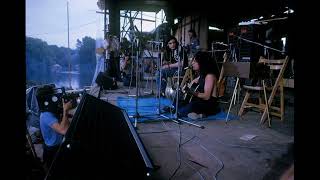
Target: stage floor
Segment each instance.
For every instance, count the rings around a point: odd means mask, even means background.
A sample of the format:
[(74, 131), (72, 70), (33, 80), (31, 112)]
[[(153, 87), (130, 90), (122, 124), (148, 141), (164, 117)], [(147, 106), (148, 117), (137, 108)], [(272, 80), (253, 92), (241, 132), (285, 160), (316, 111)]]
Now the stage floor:
[[(253, 180), (262, 179), (266, 173), (271, 172), (275, 174), (280, 173), (281, 168), (271, 171), (272, 165), (275, 159), (280, 157), (287, 152), (288, 145), (294, 142), (294, 112), (293, 91), (287, 89), (285, 93), (285, 119), (282, 123), (279, 118), (272, 117), (272, 128), (259, 124), (261, 114), (256, 112), (250, 111), (243, 115), (242, 119), (229, 121), (226, 125), (224, 121), (195, 121), (193, 122), (206, 127), (202, 129), (183, 123), (180, 125), (168, 120), (148, 121), (137, 124), (137, 131), (149, 154), (154, 164), (161, 167), (153, 173), (153, 179), (162, 180), (167, 180), (176, 172), (172, 179), (190, 180), (195, 179), (215, 179), (214, 176), (218, 179), (229, 180)], [(128, 89), (128, 87), (124, 87), (119, 82), (119, 89), (111, 91), (106, 91), (102, 93), (102, 99), (116, 105), (118, 97), (127, 97), (136, 93), (135, 88)], [(42, 158), (42, 147), (40, 143), (35, 146), (38, 157)], [(231, 109), (231, 113), (236, 114), (239, 109), (240, 102)], [(253, 139), (247, 141), (239, 138), (248, 135), (253, 135)], [(143, 92), (151, 92), (146, 88), (141, 88), (140, 92), (142, 96), (149, 96)], [(228, 104), (221, 104), (226, 111)]]
[[(266, 173), (270, 171), (273, 160), (281, 156), (287, 152), (288, 144), (294, 142), (293, 128), (294, 120), (293, 94), (289, 92), (285, 93), (286, 101), (284, 122), (280, 122), (280, 118), (272, 117), (272, 128), (259, 124), (261, 114), (257, 112), (251, 111), (247, 112), (240, 120), (229, 121), (226, 125), (224, 121), (193, 121), (193, 122), (206, 127), (202, 129), (183, 123), (179, 125), (171, 121), (146, 122), (137, 124), (137, 131), (143, 142), (155, 165), (160, 167), (153, 175), (154, 179), (169, 179), (177, 169), (176, 173), (172, 179), (179, 179), (183, 180), (194, 179), (215, 179), (214, 176), (218, 179), (229, 180), (253, 180), (262, 179)], [(117, 97), (128, 97), (129, 94), (135, 94), (135, 88), (129, 90), (119, 84), (120, 89), (103, 92), (102, 99), (117, 105)], [(243, 140), (239, 138), (247, 135), (253, 135), (254, 138), (250, 140)], [(236, 114), (239, 109), (239, 104), (232, 108), (231, 112)], [(144, 93), (148, 88), (140, 88), (140, 95), (147, 96)], [(225, 104), (225, 110), (227, 105)]]

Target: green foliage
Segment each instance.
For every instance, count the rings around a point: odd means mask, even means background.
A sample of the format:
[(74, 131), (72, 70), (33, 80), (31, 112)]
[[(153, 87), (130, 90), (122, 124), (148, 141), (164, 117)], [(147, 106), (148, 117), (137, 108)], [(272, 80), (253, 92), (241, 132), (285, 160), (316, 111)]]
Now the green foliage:
[(82, 41), (77, 40), (78, 53), (79, 57), (80, 70), (80, 74), (81, 74), (86, 77), (92, 77), (94, 73), (96, 61), (95, 50), (95, 46), (96, 42), (95, 39), (93, 39), (89, 37), (85, 36), (87, 37), (82, 38)]
[(70, 54), (72, 50), (67, 48), (61, 47), (60, 48), (55, 45), (48, 45), (44, 40), (28, 37), (26, 39), (26, 60), (27, 64), (31, 64), (44, 63), (49, 69), (53, 64), (58, 64), (64, 67), (68, 67), (68, 56), (67, 56), (70, 51)]
[(84, 64), (80, 73), (89, 74), (93, 74), (95, 66), (95, 40), (89, 37), (84, 37), (81, 41), (77, 39), (76, 49), (74, 50), (63, 47), (59, 47), (55, 45), (49, 45), (44, 41), (40, 39), (30, 37), (26, 37), (26, 73), (27, 81), (34, 81), (44, 83), (51, 83), (53, 76), (51, 72), (54, 65), (58, 65), (62, 67), (62, 71), (67, 71), (70, 63), (71, 63), (72, 70), (77, 70), (74, 68), (80, 65), (78, 64)]
[(79, 62), (80, 64), (91, 63), (95, 63), (95, 41), (96, 43), (95, 39), (88, 37), (87, 36), (82, 39), (82, 42), (78, 40), (77, 41), (77, 45), (79, 57)]

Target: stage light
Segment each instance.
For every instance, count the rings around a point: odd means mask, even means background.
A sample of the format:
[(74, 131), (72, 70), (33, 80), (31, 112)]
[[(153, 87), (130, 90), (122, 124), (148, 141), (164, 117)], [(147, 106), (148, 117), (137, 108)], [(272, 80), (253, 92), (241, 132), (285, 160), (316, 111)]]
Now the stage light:
[(286, 14), (293, 13), (294, 11), (295, 10), (288, 8), (290, 7), (285, 7), (285, 9), (288, 9), (282, 13)]
[(174, 19), (174, 24), (177, 24), (178, 23), (178, 19), (176, 19), (178, 18)]
[(223, 29), (220, 29), (216, 27), (209, 26), (209, 30), (219, 31), (223, 31)]

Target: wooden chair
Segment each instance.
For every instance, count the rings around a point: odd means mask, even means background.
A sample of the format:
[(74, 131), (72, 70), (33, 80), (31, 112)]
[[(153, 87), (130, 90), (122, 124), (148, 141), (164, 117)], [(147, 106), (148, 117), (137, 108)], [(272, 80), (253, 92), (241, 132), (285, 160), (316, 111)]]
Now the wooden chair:
[[(288, 55), (283, 59), (271, 60), (260, 57), (259, 62), (264, 64), (270, 68), (270, 73), (277, 74), (275, 79), (274, 84), (272, 81), (274, 80), (270, 75), (271, 84), (266, 86), (266, 80), (268, 79), (263, 78), (258, 80), (260, 84), (252, 86), (244, 85), (243, 88), (247, 90), (240, 109), (238, 115), (241, 116), (245, 108), (255, 107), (256, 108), (263, 112), (262, 116), (260, 120), (260, 124), (263, 124), (268, 116), (268, 124), (271, 128), (271, 121), (269, 115), (273, 115), (279, 117), (283, 122), (284, 114), (284, 103), (283, 80), (283, 75), (288, 62)], [(259, 95), (259, 100), (258, 104), (254, 103), (249, 103), (248, 101), (251, 96), (255, 92), (259, 92), (260, 96), (263, 91), (263, 95), (262, 99)], [(278, 106), (272, 105), (276, 94), (280, 90), (280, 107)], [(268, 99), (267, 98), (267, 91), (272, 91)], [(264, 102), (261, 100), (264, 99)]]

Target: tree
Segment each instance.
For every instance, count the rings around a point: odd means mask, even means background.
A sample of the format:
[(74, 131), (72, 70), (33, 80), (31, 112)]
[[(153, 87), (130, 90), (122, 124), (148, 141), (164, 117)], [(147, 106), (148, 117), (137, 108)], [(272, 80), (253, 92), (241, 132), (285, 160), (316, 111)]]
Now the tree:
[(50, 69), (50, 65), (53, 61), (52, 60), (52, 55), (48, 47), (48, 44), (40, 39), (28, 37), (26, 39), (26, 55), (27, 59), (26, 60), (27, 70), (26, 72), (31, 74), (27, 74), (27, 78), (33, 78), (31, 79), (27, 79), (28, 81), (31, 80), (43, 82), (47, 83), (46, 82), (46, 80), (42, 77), (46, 77), (50, 78), (50, 74), (48, 74)]
[(90, 85), (91, 83), (92, 78), (94, 74), (96, 62), (95, 49), (95, 39), (85, 36), (82, 40), (82, 42), (79, 40), (77, 40), (77, 45), (78, 55), (80, 67), (80, 84), (85, 84)]
[(93, 75), (95, 68), (95, 39), (88, 37), (84, 37), (81, 42), (78, 38), (76, 46), (76, 51), (71, 49), (63, 47), (59, 47), (55, 45), (49, 45), (44, 41), (40, 39), (30, 37), (26, 37), (26, 75), (27, 81), (34, 81), (38, 84), (45, 83), (57, 83), (53, 82), (58, 78), (54, 78), (56, 74), (52, 74), (51, 71), (52, 67), (58, 65), (62, 66), (62, 69), (67, 70), (70, 62), (73, 71), (80, 63), (80, 84), (82, 85), (91, 83), (91, 79)]

